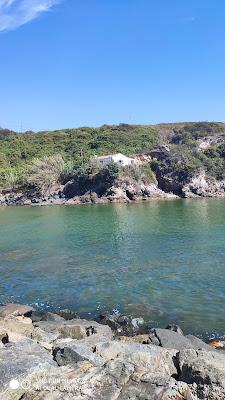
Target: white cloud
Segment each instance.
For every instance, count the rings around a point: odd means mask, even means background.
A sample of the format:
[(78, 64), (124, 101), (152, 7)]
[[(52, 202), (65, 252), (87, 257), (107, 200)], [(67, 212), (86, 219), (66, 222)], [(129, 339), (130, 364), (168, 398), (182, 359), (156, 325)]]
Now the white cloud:
[(14, 29), (36, 18), (39, 14), (47, 11), (51, 9), (51, 7), (63, 0), (0, 0), (0, 31), (9, 30)]

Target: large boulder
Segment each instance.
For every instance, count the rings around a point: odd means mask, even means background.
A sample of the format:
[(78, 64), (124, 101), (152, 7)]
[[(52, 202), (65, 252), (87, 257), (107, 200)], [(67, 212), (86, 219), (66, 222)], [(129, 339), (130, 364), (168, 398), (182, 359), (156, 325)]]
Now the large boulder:
[(135, 368), (136, 374), (136, 378), (139, 379), (141, 377), (146, 380), (149, 380), (153, 375), (155, 380), (157, 376), (160, 380), (163, 376), (169, 377), (177, 374), (177, 370), (174, 361), (176, 357), (177, 351), (172, 349), (168, 350), (152, 345), (129, 344), (124, 342), (114, 341), (109, 342), (101, 343), (96, 345), (95, 351), (97, 355), (99, 355), (107, 360), (120, 359), (127, 362), (131, 363)]
[(32, 307), (25, 305), (9, 303), (9, 304), (4, 305), (0, 306), (0, 317), (3, 318), (7, 317), (11, 315), (17, 316), (21, 316), (30, 317), (32, 313), (32, 311), (34, 311), (33, 307)]
[(64, 320), (65, 319), (61, 316), (55, 313), (48, 312), (44, 311), (33, 311), (30, 317), (32, 321), (32, 322), (47, 321), (60, 322)]
[(53, 350), (54, 358), (59, 366), (66, 365), (72, 365), (76, 364), (81, 361), (88, 361), (96, 366), (100, 366), (107, 362), (105, 358), (98, 355), (91, 349), (87, 348), (84, 344), (80, 344), (79, 341), (72, 340), (64, 342), (66, 341), (57, 342)]
[(159, 346), (169, 349), (175, 349), (179, 350), (188, 349), (204, 349), (208, 351), (215, 351), (212, 347), (208, 345), (200, 339), (194, 336), (190, 335), (185, 336), (177, 332), (167, 329), (155, 328), (157, 329), (153, 329), (151, 333), (156, 337), (159, 343)]
[(202, 350), (198, 351), (192, 350), (184, 350), (179, 353), (178, 359), (180, 372), (179, 379), (191, 385), (196, 383), (197, 387), (197, 392), (198, 398), (202, 399), (213, 400), (225, 400), (225, 355), (215, 351), (214, 352), (210, 352)]
[(56, 334), (58, 339), (64, 339), (69, 338), (79, 340), (83, 340), (91, 346), (100, 341), (110, 340), (113, 338), (113, 334), (111, 330), (108, 326), (98, 324), (96, 321), (90, 321), (82, 319), (74, 319), (68, 321), (64, 320), (59, 322), (53, 321), (41, 321), (33, 324), (34, 326), (39, 328), (43, 331), (50, 333)]
[[(9, 343), (0, 349), (0, 368), (1, 372), (0, 377), (0, 398), (5, 400), (8, 399), (21, 399), (21, 383), (26, 385), (28, 375), (35, 371), (42, 371), (43, 373), (52, 367), (57, 367), (56, 363), (53, 359), (51, 354), (29, 338), (22, 338), (14, 343)], [(15, 385), (18, 385), (17, 391), (16, 389)]]
[(0, 319), (0, 328), (1, 330), (5, 330), (8, 332), (9, 338), (10, 340), (10, 336), (14, 333), (15, 334), (25, 335), (23, 336), (31, 337), (32, 334), (34, 330), (31, 319), (26, 317), (10, 315), (9, 317)]

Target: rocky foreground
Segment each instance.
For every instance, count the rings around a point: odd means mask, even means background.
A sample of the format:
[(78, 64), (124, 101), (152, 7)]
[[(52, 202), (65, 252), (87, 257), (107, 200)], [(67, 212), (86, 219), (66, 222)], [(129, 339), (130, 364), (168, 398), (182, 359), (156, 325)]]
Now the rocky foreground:
[(120, 315), (101, 314), (95, 321), (81, 319), (74, 313), (67, 310), (62, 311), (58, 314), (36, 311), (32, 307), (16, 304), (0, 305), (0, 398), (6, 400), (65, 400), (69, 399), (84, 400), (138, 400), (191, 400), (198, 399), (221, 400), (225, 398), (225, 354), (191, 335), (184, 336), (180, 328), (174, 325), (169, 326), (165, 329), (151, 329), (143, 325), (143, 319), (133, 319)]

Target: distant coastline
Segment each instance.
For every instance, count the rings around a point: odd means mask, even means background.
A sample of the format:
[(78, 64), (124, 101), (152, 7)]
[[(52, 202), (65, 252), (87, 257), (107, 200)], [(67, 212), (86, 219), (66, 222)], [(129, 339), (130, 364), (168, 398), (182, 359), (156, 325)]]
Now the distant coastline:
[(60, 131), (33, 133), (35, 132), (17, 133), (4, 129), (0, 130), (1, 149), (0, 160), (0, 205), (19, 205), (92, 204), (116, 202), (128, 202), (153, 199), (225, 197), (225, 124), (221, 123), (199, 122), (191, 123), (148, 125), (135, 125), (121, 124), (117, 126), (104, 125), (99, 128), (90, 128), (68, 129)]

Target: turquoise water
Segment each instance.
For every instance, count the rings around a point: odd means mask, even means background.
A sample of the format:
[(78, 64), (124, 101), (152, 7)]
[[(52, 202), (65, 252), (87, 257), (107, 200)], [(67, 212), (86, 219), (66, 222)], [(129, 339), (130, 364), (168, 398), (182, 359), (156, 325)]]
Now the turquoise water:
[(214, 332), (221, 335), (225, 333), (225, 200), (189, 200), (153, 201), (148, 203), (65, 207), (27, 208), (0, 208), (0, 302), (18, 302), (34, 304), (38, 307), (51, 309), (68, 307), (77, 310), (82, 316), (95, 315), (101, 309), (117, 309), (135, 316), (143, 316), (153, 324), (163, 326), (170, 322), (179, 323), (186, 332), (191, 332), (205, 335)]

